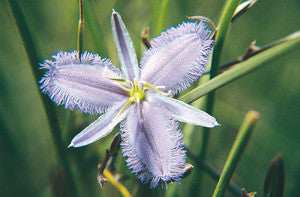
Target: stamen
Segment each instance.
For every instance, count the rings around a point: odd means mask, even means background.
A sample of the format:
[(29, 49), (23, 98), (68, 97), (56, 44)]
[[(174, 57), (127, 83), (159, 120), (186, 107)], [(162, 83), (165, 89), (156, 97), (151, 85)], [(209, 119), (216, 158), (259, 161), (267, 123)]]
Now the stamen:
[[(104, 77), (110, 80), (115, 81), (114, 84), (118, 86), (122, 89), (128, 92), (129, 92), (132, 90), (128, 87), (120, 84), (119, 82), (124, 83), (130, 83), (131, 86), (133, 86), (133, 83), (130, 81), (126, 79), (122, 78), (111, 78), (107, 77), (104, 75)], [(106, 73), (106, 68), (105, 66), (104, 74)]]
[(107, 79), (112, 80), (118, 82), (126, 83), (130, 83), (131, 86), (133, 86), (133, 83), (130, 81), (126, 79), (122, 78), (110, 78), (106, 77)]
[(106, 77), (107, 79), (119, 82), (131, 82), (127, 80), (128, 79), (120, 78), (110, 78)]
[(151, 89), (161, 94), (162, 95), (166, 96), (170, 96), (171, 95), (171, 91), (169, 91), (166, 93), (160, 90), (159, 89), (159, 88), (162, 89), (166, 87), (162, 86), (156, 86), (149, 84), (151, 83), (145, 82), (144, 83), (145, 86), (144, 89)]
[(114, 84), (118, 86), (122, 89), (129, 92), (132, 90), (128, 87), (124, 86), (119, 83), (115, 82)]
[(136, 78), (134, 78), (134, 88), (139, 88), (139, 84)]
[(165, 89), (165, 86), (154, 86), (158, 89)]
[(134, 100), (133, 96), (132, 98), (131, 96), (126, 103), (117, 115), (114, 119), (114, 120), (118, 118), (126, 109)]

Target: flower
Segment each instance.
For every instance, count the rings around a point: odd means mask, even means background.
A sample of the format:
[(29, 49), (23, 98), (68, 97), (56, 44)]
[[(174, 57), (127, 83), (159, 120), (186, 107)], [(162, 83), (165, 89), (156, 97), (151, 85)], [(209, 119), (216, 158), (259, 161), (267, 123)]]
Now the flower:
[(160, 182), (165, 183), (180, 180), (185, 171), (184, 168), (186, 159), (182, 133), (178, 128), (178, 121), (200, 126), (211, 127), (218, 125), (215, 118), (200, 110), (173, 98), (171, 96), (185, 89), (201, 76), (205, 69), (204, 65), (209, 63), (208, 57), (211, 53), (213, 40), (209, 39), (210, 31), (205, 28), (205, 22), (185, 22), (164, 32), (159, 36), (153, 39), (151, 46), (144, 54), (139, 66), (131, 39), (121, 17), (117, 12), (113, 11), (111, 20), (114, 39), (118, 52), (122, 72), (107, 59), (101, 59), (97, 54), (83, 53), (79, 59), (78, 51), (66, 52), (59, 52), (51, 57), (55, 60), (45, 60), (41, 67), (48, 69), (40, 82), (42, 92), (46, 93), (55, 103), (71, 110), (75, 109), (88, 113), (102, 114), (99, 118), (77, 135), (71, 141), (70, 146), (75, 147), (85, 146), (98, 140), (109, 134), (116, 125), (121, 122), (122, 152), (130, 169), (144, 183), (150, 183), (152, 187), (156, 187)]

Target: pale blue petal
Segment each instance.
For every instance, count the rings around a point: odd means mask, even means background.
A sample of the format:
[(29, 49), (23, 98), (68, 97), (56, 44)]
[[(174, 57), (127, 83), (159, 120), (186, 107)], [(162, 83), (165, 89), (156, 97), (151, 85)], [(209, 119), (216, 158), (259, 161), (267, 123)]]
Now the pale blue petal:
[(73, 138), (69, 146), (70, 147), (79, 147), (87, 145), (92, 143), (104, 137), (110, 133), (116, 125), (124, 119), (129, 111), (130, 111), (132, 106), (129, 106), (125, 111), (120, 114), (119, 113), (124, 105), (125, 105), (124, 101), (123, 103), (119, 103), (102, 115), (96, 120), (87, 127)]
[(127, 79), (133, 81), (134, 77), (138, 79), (139, 75), (139, 71), (137, 59), (134, 47), (129, 34), (124, 23), (123, 22), (119, 13), (113, 10), (111, 20), (112, 27), (114, 40), (118, 51), (119, 58), (121, 65), (121, 67)]
[(141, 74), (140, 81), (146, 81), (153, 85), (166, 87), (165, 91), (171, 90), (173, 94), (175, 94), (185, 89), (202, 75), (205, 70), (205, 65), (209, 63), (209, 59), (208, 57), (211, 53), (213, 40), (208, 39), (210, 31), (204, 28), (207, 26), (202, 22), (185, 22), (176, 27), (172, 27), (153, 40), (151, 43), (152, 47), (145, 52), (141, 62)]
[(88, 113), (102, 113), (107, 108), (123, 100), (127, 99), (127, 93), (118, 86), (114, 84), (115, 82), (107, 78), (122, 78), (123, 76), (117, 68), (113, 66), (110, 60), (101, 59), (98, 55), (85, 52), (81, 57), (81, 61), (79, 60), (77, 51), (71, 52), (59, 52), (51, 58), (55, 60), (45, 60), (41, 67), (48, 69), (44, 76), (40, 81), (41, 85), (40, 87), (42, 91), (48, 95), (55, 103), (71, 110), (76, 109)]
[(165, 183), (173, 181), (180, 181), (181, 177), (185, 171), (183, 168), (185, 164), (186, 157), (183, 148), (184, 144), (182, 140), (181, 140), (183, 136), (181, 131), (178, 131), (178, 123), (163, 115), (165, 114), (162, 108), (158, 108), (155, 106), (151, 105), (147, 102), (142, 102), (144, 103), (134, 105), (134, 110), (131, 111), (121, 125), (121, 131), (122, 141), (121, 145), (124, 158), (127, 157), (126, 161), (129, 167), (132, 171), (132, 173), (136, 174), (142, 183), (150, 183), (152, 188), (157, 187), (159, 183)]
[(160, 95), (156, 93), (149, 93), (147, 98), (148, 102), (152, 104), (153, 103), (159, 105), (166, 108), (171, 118), (175, 118), (179, 121), (199, 126), (210, 127), (214, 127), (219, 125), (215, 118), (211, 116), (205, 112), (183, 102), (172, 98)]

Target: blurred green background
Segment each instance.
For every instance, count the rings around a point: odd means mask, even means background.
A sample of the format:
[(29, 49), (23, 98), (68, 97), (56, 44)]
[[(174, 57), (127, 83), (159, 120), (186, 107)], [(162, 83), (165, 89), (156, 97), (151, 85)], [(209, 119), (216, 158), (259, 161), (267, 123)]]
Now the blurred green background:
[[(261, 69), (217, 91), (214, 115), (223, 126), (211, 130), (211, 134), (206, 162), (221, 172), (242, 119), (248, 110), (253, 109), (260, 113), (261, 117), (250, 142), (239, 164), (233, 179), (235, 183), (249, 192), (256, 190), (261, 197), (265, 176), (271, 159), (280, 153), (284, 159), (286, 171), (286, 196), (300, 196), (299, 188), (300, 182), (300, 135), (299, 131), (300, 105), (300, 83), (299, 50), (279, 58)], [(64, 186), (61, 169), (51, 136), (44, 109), (39, 96), (37, 87), (30, 68), (24, 48), (8, 6), (8, 1), (0, 0), (0, 7), (0, 102), (0, 196), (63, 196)], [(251, 41), (256, 40), (258, 45), (262, 46), (298, 30), (300, 22), (300, 4), (298, 0), (259, 0), (252, 9), (236, 21), (230, 30), (223, 51), (222, 62), (228, 61), (243, 54)], [(78, 13), (78, 0), (20, 0), (19, 3), (31, 30), (36, 39), (42, 58), (48, 59), (59, 50), (68, 51), (76, 49)], [(117, 53), (113, 43), (110, 25), (110, 16), (112, 7), (120, 13), (133, 40), (139, 59), (145, 49), (141, 42), (140, 35), (144, 28), (150, 27), (150, 37), (153, 37), (153, 29), (156, 17), (149, 1), (145, 0), (108, 1), (102, 0), (89, 0), (102, 31), (100, 38), (106, 49), (96, 48), (86, 24), (84, 28), (84, 50), (98, 53), (103, 57), (109, 57), (118, 66)], [(96, 181), (97, 165), (104, 157), (105, 148), (109, 147), (113, 134), (87, 147), (66, 150), (72, 167), (81, 196), (120, 196), (119, 192), (108, 183), (101, 191)], [(208, 17), (217, 23), (224, 1), (212, 0), (171, 0), (168, 8), (165, 29), (186, 20), (186, 15), (202, 15)], [(97, 117), (89, 116), (76, 112), (69, 112), (61, 107), (57, 107), (61, 125), (64, 131), (62, 134), (66, 148), (74, 135)], [(117, 160), (118, 171), (130, 177), (122, 182), (133, 194), (140, 194), (141, 189), (146, 190), (143, 195), (163, 196), (164, 190), (158, 187), (157, 192), (143, 187), (129, 171), (120, 153)], [(204, 179), (199, 196), (211, 196), (217, 183), (205, 174)], [(185, 179), (177, 191), (178, 196), (187, 196), (194, 173)], [(194, 149), (199, 146), (196, 139), (190, 149)], [(201, 128), (197, 128), (195, 139), (200, 136)], [(70, 118), (74, 123), (73, 129), (68, 126)]]

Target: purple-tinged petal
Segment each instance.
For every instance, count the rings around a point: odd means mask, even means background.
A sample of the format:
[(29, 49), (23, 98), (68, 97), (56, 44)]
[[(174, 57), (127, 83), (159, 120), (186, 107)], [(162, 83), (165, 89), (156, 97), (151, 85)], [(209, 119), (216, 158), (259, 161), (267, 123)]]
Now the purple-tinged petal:
[(209, 127), (211, 128), (216, 126), (219, 125), (215, 118), (211, 116), (205, 112), (185, 103), (185, 102), (181, 101), (155, 93), (149, 93), (147, 98), (148, 102), (152, 104), (153, 103), (159, 105), (160, 105), (166, 108), (171, 118), (174, 118), (179, 121), (199, 126)]
[(185, 164), (186, 155), (183, 149), (184, 143), (182, 140), (183, 135), (181, 131), (178, 131), (178, 124), (175, 120), (171, 120), (164, 115), (164, 109), (151, 105), (147, 102), (143, 102), (143, 103), (135, 105), (133, 110), (129, 113), (126, 119), (121, 123), (121, 133), (122, 141), (121, 145), (124, 158), (127, 157), (126, 161), (129, 167), (132, 171), (132, 173), (136, 174), (142, 183), (150, 183), (152, 188), (156, 187), (160, 182), (165, 183), (173, 181), (180, 181), (181, 177), (185, 171), (183, 168)]
[(69, 146), (70, 147), (79, 147), (87, 145), (92, 143), (104, 137), (110, 133), (116, 125), (124, 119), (130, 110), (131, 110), (132, 106), (130, 106), (124, 110), (121, 114), (119, 114), (122, 108), (125, 104), (126, 103), (122, 102), (117, 104), (102, 115), (96, 120), (87, 127), (73, 138)]
[(113, 10), (111, 20), (112, 27), (114, 40), (118, 51), (119, 59), (121, 64), (121, 68), (125, 75), (128, 80), (133, 81), (134, 77), (138, 79), (139, 75), (139, 71), (137, 59), (134, 47), (132, 41), (124, 23), (123, 22), (119, 13)]
[(166, 86), (166, 91), (171, 90), (173, 94), (175, 94), (185, 89), (202, 75), (205, 69), (204, 65), (209, 64), (209, 59), (208, 57), (211, 53), (213, 40), (208, 39), (210, 32), (209, 30), (205, 29), (206, 26), (204, 22), (185, 22), (176, 27), (172, 27), (153, 40), (151, 43), (152, 47), (145, 52), (141, 62), (141, 75), (140, 80), (149, 82), (151, 84), (157, 86)]
[(98, 55), (85, 52), (81, 57), (81, 61), (79, 60), (77, 51), (71, 52), (59, 52), (51, 58), (55, 60), (45, 60), (41, 67), (48, 69), (44, 76), (40, 82), (41, 84), (40, 89), (45, 93), (58, 105), (62, 105), (70, 110), (77, 109), (87, 113), (102, 113), (107, 108), (118, 102), (126, 100), (127, 93), (108, 78), (122, 78), (122, 75), (118, 69), (112, 65), (109, 59), (101, 59)]

